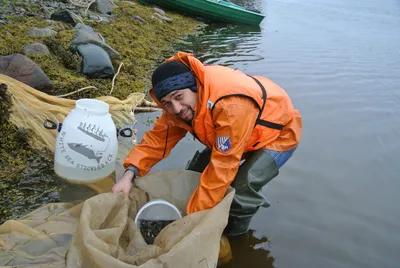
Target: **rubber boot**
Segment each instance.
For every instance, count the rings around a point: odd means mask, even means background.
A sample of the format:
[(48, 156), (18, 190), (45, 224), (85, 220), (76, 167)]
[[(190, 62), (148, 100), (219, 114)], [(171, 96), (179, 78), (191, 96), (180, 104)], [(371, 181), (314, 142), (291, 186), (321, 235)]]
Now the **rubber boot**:
[(252, 216), (244, 217), (240, 217), (240, 218), (229, 216), (228, 223), (225, 229), (224, 230), (224, 235), (231, 237), (237, 236), (245, 234), (249, 231), (249, 227), (251, 222)]
[(221, 238), (220, 243), (220, 248), (218, 260), (218, 266), (221, 265), (225, 265), (231, 262), (232, 258), (232, 252), (231, 248), (230, 243), (227, 237), (223, 235)]

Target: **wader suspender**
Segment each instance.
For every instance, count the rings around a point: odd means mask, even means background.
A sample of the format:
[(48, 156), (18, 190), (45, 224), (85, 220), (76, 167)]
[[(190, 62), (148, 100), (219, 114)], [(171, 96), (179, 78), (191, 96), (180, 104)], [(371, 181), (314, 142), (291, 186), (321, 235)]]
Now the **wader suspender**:
[[(250, 77), (255, 80), (255, 81), (260, 87), (262, 92), (263, 98), (263, 104), (261, 108), (260, 106), (260, 111), (259, 113), (254, 127), (257, 125), (259, 125), (273, 129), (282, 130), (284, 126), (284, 125), (279, 124), (264, 120), (260, 119), (264, 109), (267, 99), (267, 93), (263, 85), (255, 78), (249, 75), (248, 76)], [(211, 109), (211, 114), (213, 110), (218, 101), (219, 101), (227, 97), (234, 96), (241, 96), (250, 98), (250, 97), (244, 94), (231, 94), (223, 96), (216, 100)], [(251, 99), (255, 102), (255, 101), (252, 97)], [(256, 102), (257, 106), (259, 105)]]
[(261, 108), (255, 124), (255, 126), (258, 124), (266, 127), (274, 129), (281, 130), (283, 129), (284, 125), (279, 124), (264, 120), (260, 119), (264, 109), (267, 99), (267, 93), (263, 85), (257, 79), (253, 77), (248, 75), (250, 77), (255, 80), (255, 81), (260, 87), (262, 91), (263, 97), (263, 104)]

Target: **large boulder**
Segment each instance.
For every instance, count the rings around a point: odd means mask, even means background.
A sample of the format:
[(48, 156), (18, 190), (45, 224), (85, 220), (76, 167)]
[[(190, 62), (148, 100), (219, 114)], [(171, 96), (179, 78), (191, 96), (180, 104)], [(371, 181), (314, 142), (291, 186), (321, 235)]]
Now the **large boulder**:
[(115, 75), (114, 69), (109, 56), (103, 48), (92, 44), (86, 44), (84, 45), (78, 45), (77, 49), (79, 53), (83, 58), (82, 64), (82, 68), (81, 73), (90, 78), (111, 78)]
[(66, 10), (64, 10), (56, 12), (51, 15), (51, 20), (58, 21), (60, 21), (71, 24), (74, 26), (78, 23), (77, 22), (73, 16), (70, 11)]
[(99, 34), (95, 32), (90, 28), (86, 28), (81, 26), (81, 27), (75, 29), (75, 35), (73, 40), (72, 41), (72, 50), (73, 52), (77, 52), (79, 46), (82, 45), (91, 44), (102, 47), (108, 54), (111, 58), (112, 59), (120, 60), (121, 59), (121, 55), (114, 49), (107, 44), (105, 42), (100, 36)]
[(34, 88), (43, 92), (48, 93), (53, 89), (53, 84), (40, 67), (35, 63), (27, 57), (18, 53), (0, 57), (0, 73), (9, 76), (26, 84), (33, 88)]
[(113, 3), (109, 0), (96, 0), (95, 2), (91, 4), (90, 9), (96, 11), (100, 13), (107, 14), (111, 14), (114, 8), (114, 7)]

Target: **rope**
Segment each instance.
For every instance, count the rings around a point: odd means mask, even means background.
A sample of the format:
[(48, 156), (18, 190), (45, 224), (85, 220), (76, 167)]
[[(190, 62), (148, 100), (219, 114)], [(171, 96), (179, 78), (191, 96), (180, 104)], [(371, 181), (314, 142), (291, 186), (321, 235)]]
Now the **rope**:
[(121, 63), (116, 74), (114, 76), (112, 80), (112, 87), (109, 94), (111, 95), (112, 92), (114, 88), (114, 85), (115, 79), (119, 73), (121, 68), (123, 64), (123, 62), (121, 62)]
[(61, 98), (72, 95), (79, 92), (84, 90), (87, 89), (91, 88), (96, 89), (97, 89), (96, 87), (92, 86), (89, 86), (82, 88), (72, 92), (62, 95), (55, 96)]

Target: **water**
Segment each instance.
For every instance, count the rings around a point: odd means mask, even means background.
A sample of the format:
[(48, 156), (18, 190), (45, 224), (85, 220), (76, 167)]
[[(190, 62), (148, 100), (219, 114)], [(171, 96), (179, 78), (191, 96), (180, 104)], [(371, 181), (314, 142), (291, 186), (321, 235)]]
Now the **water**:
[[(259, 27), (247, 27), (215, 25), (207, 27), (202, 35), (188, 40), (180, 49), (192, 52), (206, 63), (220, 64), (245, 71), (250, 74), (267, 76), (285, 89), (303, 116), (304, 130), (301, 144), (293, 157), (281, 170), (280, 175), (265, 187), (264, 192), (272, 204), (270, 208), (259, 211), (252, 222), (249, 236), (232, 242), (234, 261), (230, 267), (372, 267), (400, 267), (400, 212), (398, 152), (400, 148), (400, 94), (398, 90), (400, 83), (400, 2), (395, 0), (374, 1), (370, 0), (269, 0), (265, 1), (232, 1), (238, 4), (245, 4), (261, 10), (268, 15)], [(196, 150), (204, 147), (188, 136), (179, 143), (169, 158), (160, 162), (152, 170), (183, 168)], [(139, 120), (146, 121), (149, 115), (138, 115)], [(140, 132), (150, 128), (142, 124)]]
[[(251, 230), (248, 235), (231, 241), (234, 260), (228, 267), (242, 268), (295, 267), (351, 268), (400, 267), (400, 198), (398, 192), (400, 185), (400, 169), (397, 163), (397, 153), (400, 148), (400, 94), (397, 88), (400, 83), (400, 36), (400, 2), (395, 0), (374, 1), (370, 0), (267, 0), (232, 0), (232, 2), (261, 10), (267, 15), (260, 27), (246, 26), (228, 26), (220, 24), (207, 26), (199, 36), (187, 38), (177, 49), (192, 52), (205, 63), (222, 65), (240, 69), (250, 74), (267, 76), (284, 88), (303, 117), (304, 130), (301, 144), (293, 156), (281, 170), (279, 175), (263, 189), (272, 206), (257, 213), (250, 226)], [(153, 167), (152, 171), (163, 169), (183, 169), (196, 151), (205, 147), (188, 135), (173, 149), (169, 157)], [(87, 198), (95, 194), (93, 189), (70, 185), (58, 196), (61, 202)], [(148, 121), (157, 117), (161, 113), (137, 114), (140, 141), (145, 131), (151, 128)]]

